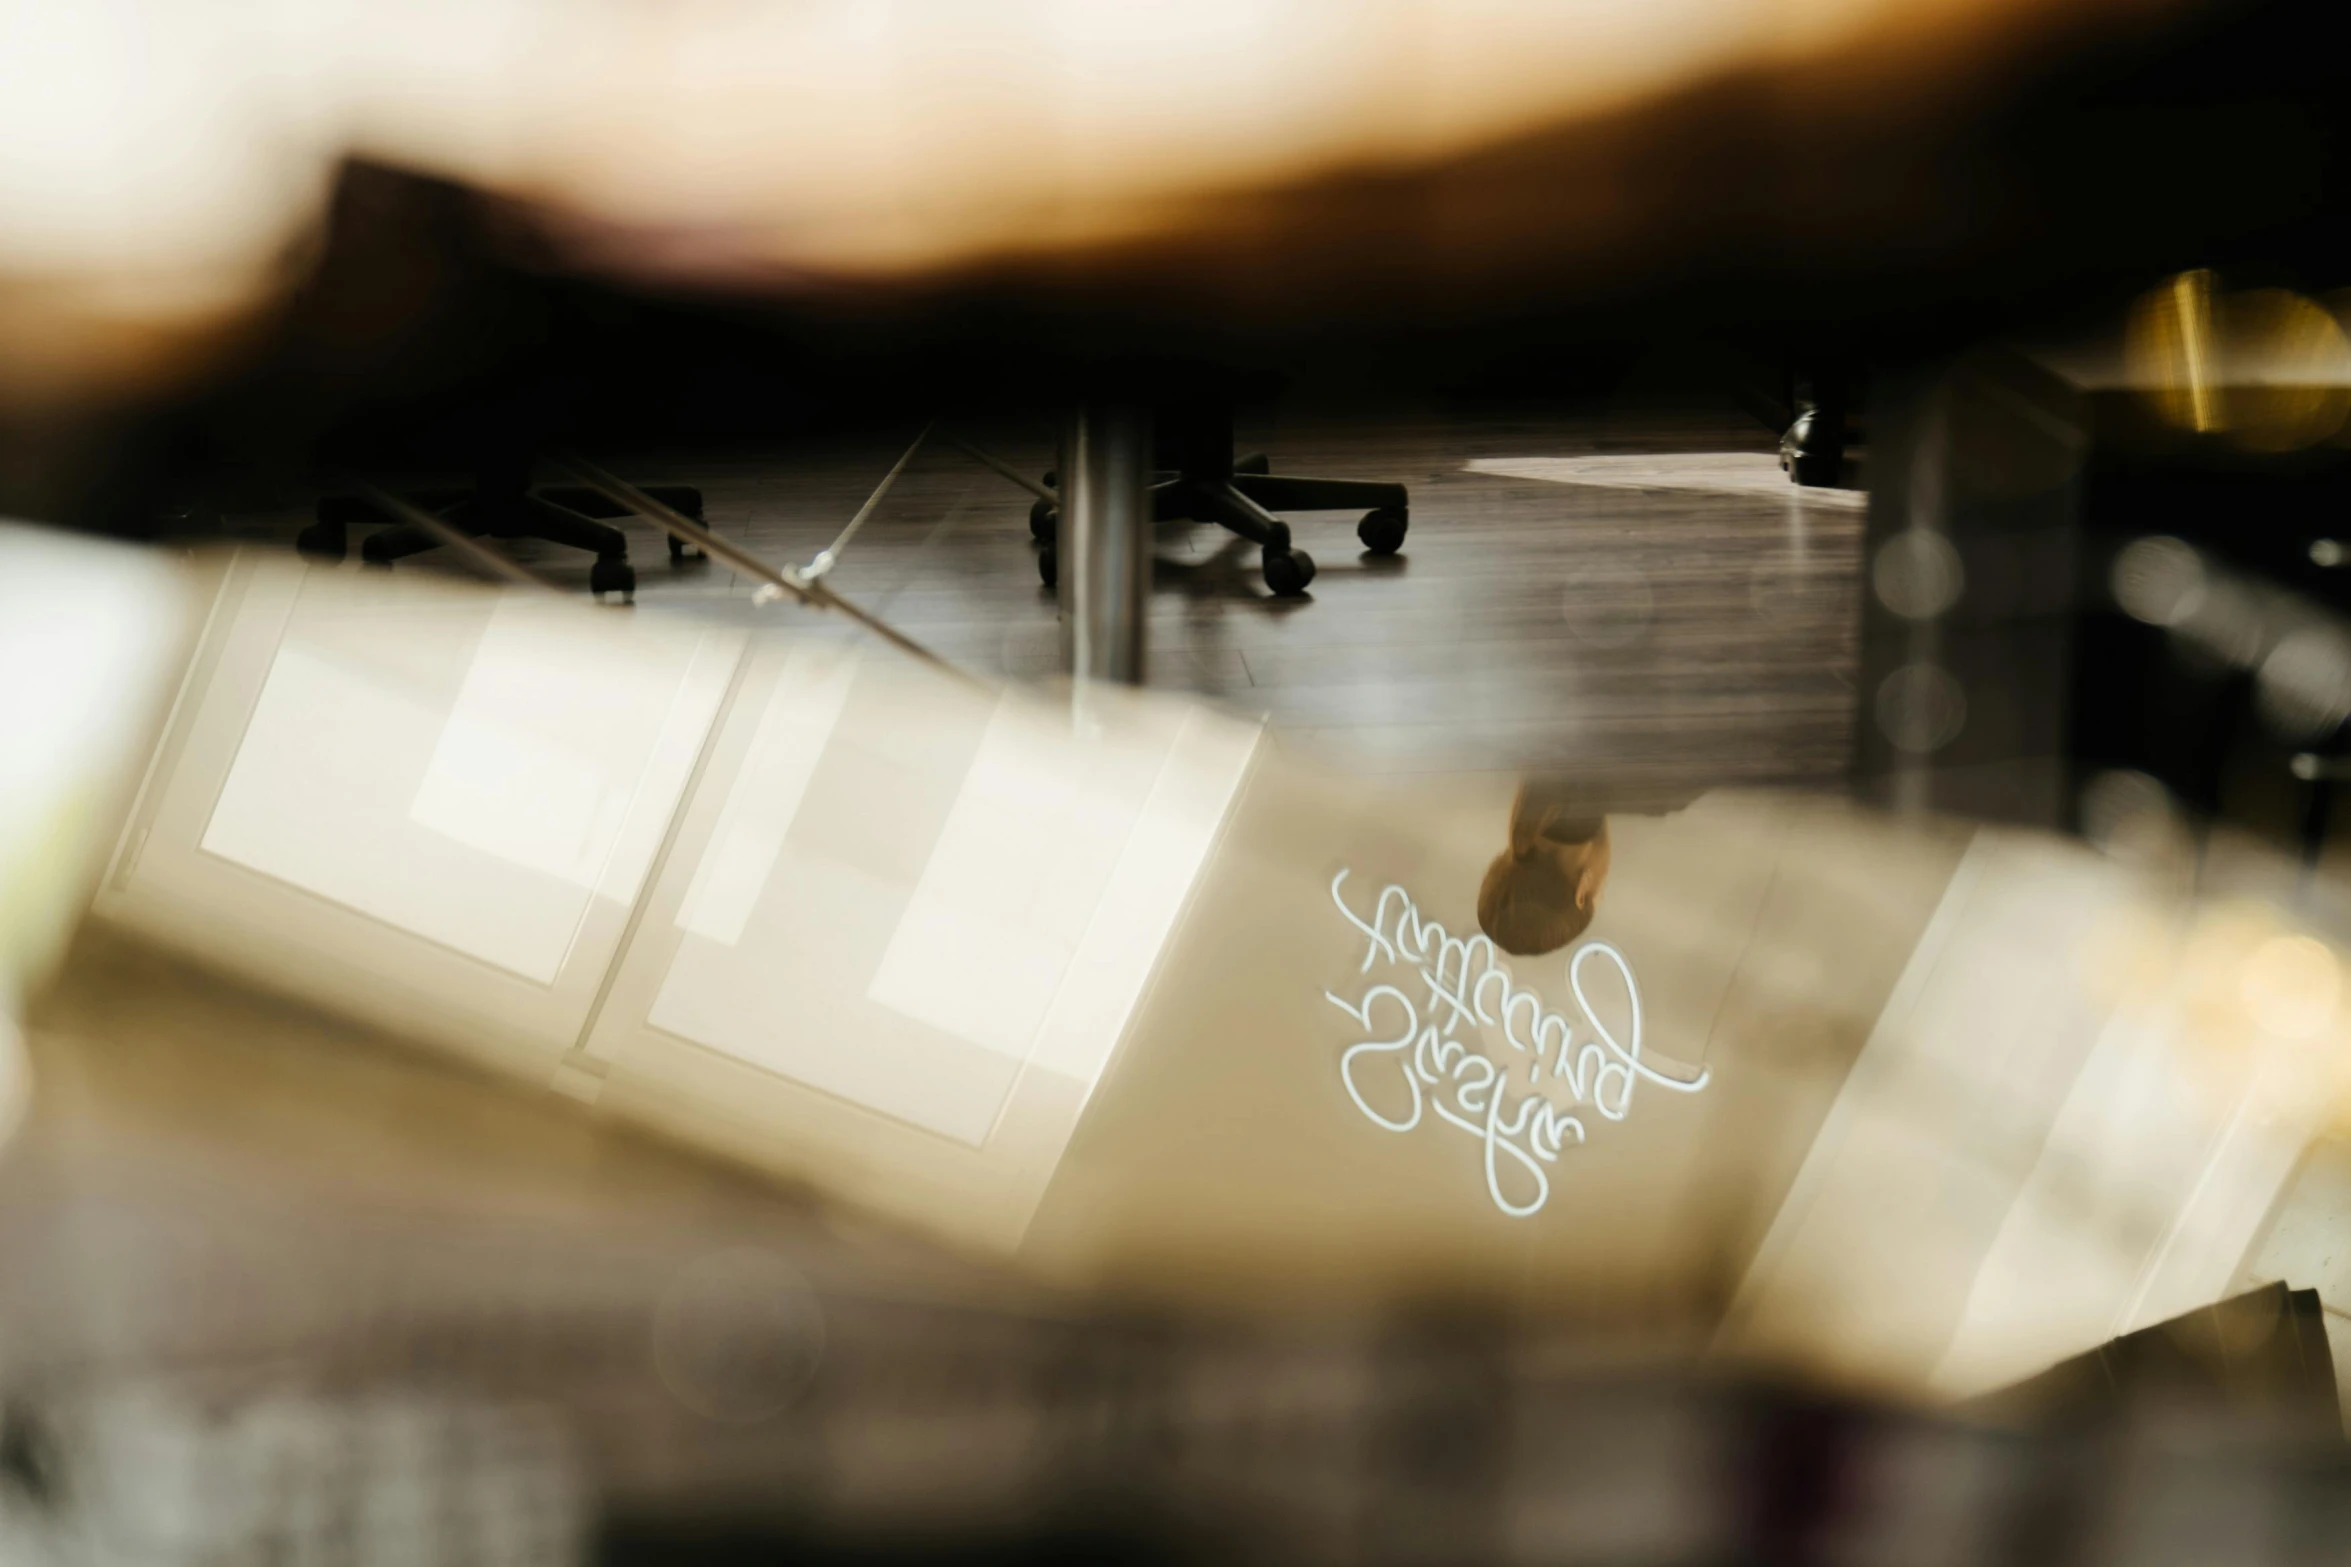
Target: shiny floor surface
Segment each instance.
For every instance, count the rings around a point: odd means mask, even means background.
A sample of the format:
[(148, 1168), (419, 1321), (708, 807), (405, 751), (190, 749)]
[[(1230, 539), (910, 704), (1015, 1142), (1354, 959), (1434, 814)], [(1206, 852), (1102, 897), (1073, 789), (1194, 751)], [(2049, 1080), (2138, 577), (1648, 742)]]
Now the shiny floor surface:
[[(1352, 512), (1292, 516), (1297, 542), (1319, 566), (1308, 596), (1283, 600), (1267, 592), (1254, 547), (1211, 525), (1162, 525), (1149, 615), (1150, 684), (1207, 694), (1355, 770), (1414, 773), (1544, 768), (1624, 790), (1675, 792), (1729, 783), (1825, 782), (1841, 775), (1849, 753), (1862, 496), (1857, 490), (1796, 492), (1779, 472), (1768, 431), (1730, 409), (1605, 419), (1367, 422), (1242, 433), (1281, 473), (1403, 481), (1412, 491), (1412, 533), (1393, 559), (1362, 553)], [(937, 440), (919, 455), (842, 557), (833, 585), (955, 663), (979, 673), (1045, 679), (1062, 666), (1057, 603), (1040, 584), (1025, 492)], [(829, 543), (898, 456), (882, 443), (757, 460), (679, 460), (628, 469), (632, 482), (699, 485), (712, 527), (771, 561), (805, 563)], [(642, 609), (791, 618), (790, 605), (754, 611), (749, 581), (715, 563), (671, 564), (654, 529), (629, 527)], [(580, 552), (528, 541), (502, 547), (558, 585), (584, 592), (588, 561)], [(1025, 472), (1050, 465), (1043, 435), (972, 432)], [(303, 518), (234, 518), (236, 535), (283, 544)], [(428, 557), (401, 570), (445, 569)]]

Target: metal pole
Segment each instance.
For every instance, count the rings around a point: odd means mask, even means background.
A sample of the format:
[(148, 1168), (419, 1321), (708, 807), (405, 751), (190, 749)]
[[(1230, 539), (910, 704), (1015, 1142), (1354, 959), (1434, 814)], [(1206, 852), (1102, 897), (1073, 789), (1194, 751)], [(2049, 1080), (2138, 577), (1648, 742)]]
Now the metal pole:
[(929, 436), (933, 427), (927, 423), (903, 454), (886, 474), (831, 545), (821, 550), (801, 572), (804, 581), (813, 582), (828, 574), (837, 561), (840, 553), (868, 520)]
[(1089, 402), (1071, 416), (1063, 436), (1058, 584), (1065, 639), (1074, 678), (1140, 685), (1146, 671), (1144, 626), (1150, 556), (1151, 429), (1147, 412), (1131, 405)]
[(986, 686), (852, 602), (839, 597), (822, 580), (808, 581), (791, 567), (775, 568), (622, 480), (577, 457), (567, 457), (562, 464), (589, 487), (655, 523), (669, 533), (703, 549), (706, 554), (763, 583), (762, 593), (792, 598), (804, 605), (836, 611), (908, 654), (976, 687)]

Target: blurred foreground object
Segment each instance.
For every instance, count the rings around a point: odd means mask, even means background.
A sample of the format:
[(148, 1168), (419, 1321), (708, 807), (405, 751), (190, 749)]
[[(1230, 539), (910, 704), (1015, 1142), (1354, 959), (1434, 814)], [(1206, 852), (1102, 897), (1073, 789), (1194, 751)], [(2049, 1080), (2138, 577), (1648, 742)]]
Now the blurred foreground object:
[[(2082, 31), (2131, 33), (2164, 7), (2145, 0), (1940, 0), (1934, 4), (1705, 0), (1637, 7), (1530, 0), (1362, 5), (1339, 0), (1215, 0), (1104, 7), (1053, 0), (873, 7), (833, 0), (767, 7), (548, 4), (542, 0), (388, 8), (345, 3), (12, 5), (0, 17), (0, 398), (71, 401), (170, 375), (242, 329), (300, 272), (333, 170), (348, 155), (424, 172), (536, 206), (579, 262), (771, 288), (808, 275), (906, 275), (1202, 233), (1232, 235), (1267, 218), (1230, 205), (1310, 184), (1414, 174), (1539, 133), (1685, 98), (1705, 125), (1709, 93), (1746, 79), (1790, 83), (1796, 99), (1763, 115), (1776, 125), (1837, 118), (1838, 78), (1867, 82), (1865, 100), (1897, 102), (1895, 84), (1973, 82)], [(1517, 249), (1527, 217), (1560, 194), (1554, 159), (1503, 177), (1504, 207), (1482, 180), (1421, 242), (1441, 276), (1447, 252)], [(1580, 168), (1568, 207), (1603, 248), (1673, 243)]]
[[(1096, 1549), (1227, 1560), (1915, 1561), (1924, 1541), (1963, 1561), (2162, 1562), (2226, 1518), (2294, 1563), (2345, 1538), (2343, 1451), (2307, 1297), (2266, 1285), (2278, 1215), (2344, 1081), (2341, 951), (2278, 902), (2204, 897), (2054, 834), (1725, 790), (1661, 816), (1612, 811), (1608, 891), (1571, 949), (1513, 963), (1468, 932), (1518, 781), (1465, 775), (1383, 787), (1318, 771), (1204, 707), (1114, 691), (989, 693), (888, 653), (858, 658), (826, 622), (637, 613), (240, 555), (185, 569), (206, 620), (85, 936), (27, 1018), (44, 1085), (0, 1192), (0, 1538), (227, 1542), (288, 1552), (451, 1511), (415, 1551), (660, 1560), (694, 1537), (746, 1551)], [(1953, 1411), (2086, 1354), (2122, 1391), (2110, 1399)], [(224, 1500), (149, 1482), (144, 1439)]]
[(1276, 1314), (1458, 1296), (1680, 1355), (1701, 1345), (1923, 1396), (1967, 1396), (2228, 1291), (2344, 1077), (2346, 1034), (2338, 951), (2265, 904), (2183, 903), (2091, 850), (2038, 833), (1880, 816), (1819, 799), (1720, 792), (1665, 816), (1612, 815), (1609, 891), (1571, 949), (1513, 963), (1477, 936), (1477, 889), (1507, 831), (1514, 780), (1484, 775), (1379, 787), (1318, 772), (1199, 705), (1088, 687), (1077, 701), (984, 691), (791, 619), (771, 632), (233, 556), (199, 574), (210, 624), (99, 903), (109, 921), (234, 974), (776, 1174), (1056, 1284)]
[(2260, 452), (2287, 452), (2313, 446), (2337, 434), (2351, 405), (2351, 342), (2337, 318), (2317, 302), (2280, 287), (2217, 292), (2214, 273), (2201, 269), (2179, 274), (2140, 299), (2131, 313), (2126, 341), (2126, 369), (2132, 384), (2172, 427), (2198, 435), (2220, 433), (2240, 448)]
[(421, 1035), (475, 1060), (797, 1173), (818, 1164), (908, 1216), (1000, 1245), (1016, 1240), (1126, 1025), (1249, 765), (1254, 728), (1180, 705), (1096, 691), (1081, 725), (1020, 690), (995, 695), (891, 651), (867, 658), (823, 632), (753, 639), (732, 625), (648, 614), (609, 621), (545, 596), (477, 594), (246, 555), (215, 563), (213, 614), (191, 684), (113, 872), (107, 907), (116, 917), (272, 985)]
[(5, 1142), (29, 1089), (13, 1034), (18, 1005), (58, 958), (90, 892), (94, 865), (128, 792), (125, 779), (159, 706), (180, 638), (185, 593), (173, 570), (152, 555), (0, 523), (0, 1142)]
[(405, 1562), (420, 1567), (562, 1567), (585, 1560), (593, 1523), (566, 1427), (548, 1411), (395, 1390), (331, 1393), (216, 1372), (207, 1377), (85, 1379), (35, 1402), (19, 1396), (0, 1413), (0, 1437), (14, 1458), (0, 1490), (0, 1554), (15, 1567), (113, 1564), (184, 1567), (287, 1563), (358, 1567)]
[(2207, 832), (2251, 836), (2316, 863), (2327, 851), (2330, 797), (2351, 721), (2351, 591), (2342, 518), (2351, 501), (2351, 450), (2342, 433), (2351, 404), (2351, 338), (2320, 303), (2278, 288), (2230, 289), (2205, 270), (2169, 279), (2138, 301), (2119, 340), (2033, 353), (1985, 352), (1892, 380), (1882, 394), (1869, 527), (1871, 590), (1864, 603), (1864, 703), (1855, 738), (1859, 771), (1887, 802), (2074, 829), (2128, 859), (2186, 876)]
[[(794, 1404), (720, 1441), (709, 1426), (677, 1433), (699, 1468), (645, 1465), (635, 1429), (675, 1424), (633, 1382), (624, 1325), (604, 1322), (594, 1371), (539, 1405), (450, 1390), (445, 1371), (307, 1384), (285, 1372), (68, 1376), (9, 1402), (0, 1431), (18, 1459), (0, 1479), (0, 1539), (12, 1563), (414, 1564), (818, 1560), (994, 1561), (1083, 1555), (1090, 1560), (1542, 1563), (1820, 1561), (1860, 1564), (2050, 1562), (2159, 1567), (2212, 1559), (2296, 1567), (2337, 1559), (2351, 1523), (2351, 1463), (2279, 1290), (2158, 1328), (1957, 1418), (1724, 1377), (1584, 1365), (1570, 1346), (1499, 1323), (1439, 1322), (1299, 1337), (1065, 1313), (1026, 1316), (828, 1294), (846, 1341)], [(511, 1367), (532, 1342), (486, 1321)], [(525, 1381), (506, 1369), (476, 1384)]]

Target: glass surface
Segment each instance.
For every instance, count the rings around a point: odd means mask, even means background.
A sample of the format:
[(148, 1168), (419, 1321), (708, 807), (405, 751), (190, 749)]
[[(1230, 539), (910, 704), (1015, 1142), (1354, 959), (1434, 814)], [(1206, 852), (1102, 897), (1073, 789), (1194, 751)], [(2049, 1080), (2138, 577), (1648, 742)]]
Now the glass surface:
[(543, 985), (555, 981), (593, 899), (634, 900), (715, 712), (720, 692), (688, 677), (703, 632), (652, 620), (608, 621), (581, 615), (577, 607), (510, 596), (368, 614), (335, 579), (315, 574), (304, 584), (200, 843), (208, 852)]
[(941, 1135), (979, 1146), (1024, 1069), (1054, 1070), (1089, 1086), (1108, 1057), (1199, 870), (1248, 756), (1251, 730), (1204, 714), (1136, 706), (1091, 726), (1020, 696), (986, 707), (812, 650), (787, 660), (677, 919), (683, 937), (650, 1011), (654, 1026)]

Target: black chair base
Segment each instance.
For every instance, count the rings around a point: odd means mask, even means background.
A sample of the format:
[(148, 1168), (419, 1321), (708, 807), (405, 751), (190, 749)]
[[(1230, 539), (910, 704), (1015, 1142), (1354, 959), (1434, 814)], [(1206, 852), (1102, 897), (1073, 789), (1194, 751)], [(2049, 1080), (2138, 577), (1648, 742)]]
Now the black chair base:
[[(402, 498), (457, 531), (476, 537), (543, 540), (593, 553), (589, 588), (600, 599), (612, 594), (631, 602), (637, 579), (627, 559), (627, 537), (609, 521), (636, 514), (587, 487), (556, 486), (537, 490), (448, 490), (413, 492)], [(379, 568), (439, 546), (444, 541), (424, 527), (400, 521), (363, 496), (342, 494), (323, 497), (316, 506), (316, 521), (297, 536), (297, 548), (312, 558), (337, 561), (347, 558), (352, 528), (376, 526), (360, 544), (362, 561)], [(703, 496), (691, 486), (650, 486), (645, 493), (697, 522), (703, 518)], [(668, 545), (673, 562), (701, 556), (672, 535)]]

